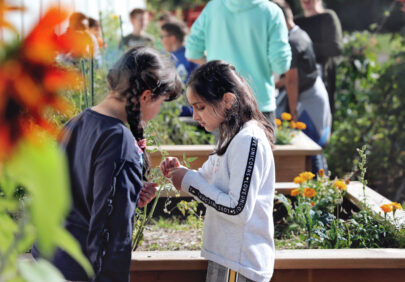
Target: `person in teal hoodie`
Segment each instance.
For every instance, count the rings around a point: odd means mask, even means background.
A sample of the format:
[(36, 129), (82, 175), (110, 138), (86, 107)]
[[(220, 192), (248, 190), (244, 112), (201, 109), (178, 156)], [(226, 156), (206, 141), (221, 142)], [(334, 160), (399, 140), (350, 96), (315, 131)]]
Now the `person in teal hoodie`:
[(255, 95), (261, 112), (274, 124), (275, 111), (276, 107), (275, 98), (275, 89), (273, 77), (273, 73), (280, 74), (284, 73), (290, 68), (291, 52), (288, 37), (288, 32), (282, 11), (278, 6), (267, 0), (212, 0), (206, 6), (191, 28), (191, 32), (186, 41), (186, 58), (199, 64), (213, 60), (224, 60), (234, 65), (239, 73), (247, 80)]

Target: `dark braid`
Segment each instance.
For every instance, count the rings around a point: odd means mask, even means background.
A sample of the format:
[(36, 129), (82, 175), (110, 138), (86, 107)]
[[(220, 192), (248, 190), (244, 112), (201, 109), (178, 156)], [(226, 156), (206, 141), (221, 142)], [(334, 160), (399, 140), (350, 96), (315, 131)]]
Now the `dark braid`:
[[(144, 124), (142, 124), (142, 116), (139, 99), (144, 91), (150, 90), (152, 99), (157, 99), (162, 96), (166, 97), (166, 101), (170, 101), (178, 97), (181, 92), (181, 81), (176, 71), (170, 62), (153, 49), (144, 47), (138, 47), (130, 50), (125, 53), (109, 72), (107, 78), (111, 89), (120, 93), (127, 98), (126, 111), (128, 124), (133, 135), (137, 141), (144, 139)], [(150, 166), (150, 158), (144, 147), (142, 149), (144, 153), (143, 164), (143, 174), (144, 180), (147, 180), (147, 176)]]

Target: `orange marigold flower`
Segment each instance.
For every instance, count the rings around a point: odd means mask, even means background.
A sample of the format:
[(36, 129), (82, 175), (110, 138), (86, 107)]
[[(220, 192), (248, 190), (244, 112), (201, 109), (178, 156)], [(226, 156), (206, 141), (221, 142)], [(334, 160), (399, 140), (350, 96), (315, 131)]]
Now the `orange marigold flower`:
[(396, 202), (393, 202), (390, 204), (393, 210), (402, 210), (402, 208), (401, 204)]
[(296, 124), (296, 128), (301, 130), (305, 130), (306, 128), (306, 124), (302, 122), (297, 122)]
[(383, 213), (388, 213), (393, 211), (392, 206), (389, 204), (382, 204), (380, 208), (385, 212)]
[(320, 169), (318, 172), (318, 174), (321, 178), (322, 177), (325, 175), (324, 169)]
[(336, 180), (333, 184), (335, 187), (345, 191), (347, 188), (346, 184), (345, 182), (340, 180)]
[(284, 120), (287, 120), (288, 121), (292, 119), (292, 118), (291, 114), (284, 112), (281, 114), (281, 118)]
[(280, 119), (276, 118), (275, 121), (277, 126), (281, 126), (282, 123)]
[(300, 177), (305, 181), (307, 181), (312, 179), (316, 176), (311, 172), (306, 171), (301, 173), (300, 172), (299, 177)]
[(290, 193), (290, 195), (294, 197), (300, 194), (300, 190), (298, 189), (293, 189)]
[(311, 188), (305, 188), (303, 189), (304, 195), (305, 197), (310, 198), (314, 197), (316, 196), (316, 192), (315, 189)]
[(314, 204), (316, 203), (312, 202), (310, 203), (312, 207), (316, 205)]
[(290, 120), (290, 127), (294, 129), (296, 128), (296, 122), (292, 120), (291, 122)]
[(294, 178), (293, 182), (297, 184), (300, 184), (306, 181), (302, 178), (298, 176)]

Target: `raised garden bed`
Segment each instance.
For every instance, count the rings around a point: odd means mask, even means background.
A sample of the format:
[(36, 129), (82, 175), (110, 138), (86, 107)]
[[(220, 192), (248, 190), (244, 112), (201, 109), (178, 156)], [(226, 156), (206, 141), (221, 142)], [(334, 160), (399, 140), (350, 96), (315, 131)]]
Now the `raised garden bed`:
[[(273, 150), (276, 170), (276, 181), (283, 182), (292, 181), (292, 179), (302, 171), (311, 171), (311, 156), (319, 154), (322, 152), (322, 148), (314, 142), (302, 132), (297, 132), (297, 134), (293, 139), (291, 145), (276, 145), (274, 151)], [(192, 169), (196, 169), (200, 168), (214, 150), (214, 145), (161, 145), (160, 149), (167, 152), (171, 156), (177, 157), (182, 161), (184, 155), (187, 158), (197, 158), (189, 164)], [(151, 154), (152, 166), (157, 166), (161, 163), (162, 155), (160, 151), (156, 151)]]
[[(405, 251), (401, 249), (385, 249), (311, 249), (289, 250), (276, 250), (275, 272), (271, 281), (318, 282), (324, 281), (333, 282), (337, 281), (354, 282), (365, 281), (376, 282), (396, 280), (405, 276)], [(131, 281), (179, 281), (205, 281), (205, 275), (208, 261), (201, 257), (199, 251), (166, 251), (162, 252), (156, 251), (148, 252), (133, 252), (131, 266)], [(368, 205), (377, 213), (381, 212), (380, 205), (390, 201), (366, 186), (365, 193)], [(362, 183), (352, 182), (347, 188), (346, 198), (361, 208), (363, 193)], [(277, 183), (276, 189), (279, 193), (288, 194), (298, 186), (291, 183)], [(405, 224), (405, 212), (397, 210), (395, 224)]]

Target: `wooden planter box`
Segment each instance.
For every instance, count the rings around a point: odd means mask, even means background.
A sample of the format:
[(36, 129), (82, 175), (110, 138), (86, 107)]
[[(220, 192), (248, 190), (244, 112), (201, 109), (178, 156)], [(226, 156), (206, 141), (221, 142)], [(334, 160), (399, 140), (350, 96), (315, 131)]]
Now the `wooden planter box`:
[[(322, 148), (314, 142), (302, 132), (298, 132), (297, 136), (293, 140), (291, 145), (276, 145), (274, 151), (273, 150), (276, 169), (276, 181), (281, 182), (286, 182), (291, 181), (301, 172), (311, 170), (311, 156), (321, 154)], [(161, 145), (161, 150), (168, 152), (169, 156), (173, 156), (179, 158), (182, 162), (184, 154), (188, 158), (194, 157), (197, 159), (190, 163), (192, 169), (200, 168), (214, 149), (214, 145)], [(162, 156), (160, 151), (156, 151), (151, 154), (152, 166), (156, 167), (161, 163)]]
[[(303, 250), (276, 250), (275, 267), (272, 282), (336, 282), (340, 281), (349, 282), (372, 282), (401, 281), (405, 276), (405, 250), (401, 249), (312, 249)], [(151, 252), (133, 252), (130, 270), (131, 282), (187, 282), (205, 281), (207, 261), (201, 257), (199, 251), (176, 251), (162, 252), (155, 251)], [(365, 191), (367, 202), (375, 212), (379, 214), (381, 205), (390, 201), (366, 186)], [(360, 182), (352, 182), (347, 188), (347, 198), (360, 208), (363, 197), (363, 190)], [(292, 183), (277, 183), (276, 190), (280, 193), (287, 194), (297, 186)], [(397, 224), (405, 224), (405, 211), (396, 211)]]

